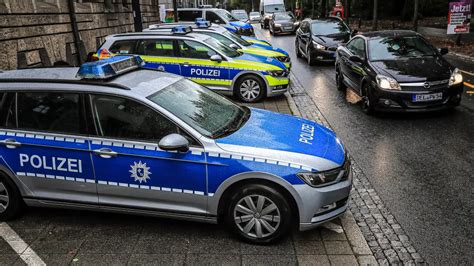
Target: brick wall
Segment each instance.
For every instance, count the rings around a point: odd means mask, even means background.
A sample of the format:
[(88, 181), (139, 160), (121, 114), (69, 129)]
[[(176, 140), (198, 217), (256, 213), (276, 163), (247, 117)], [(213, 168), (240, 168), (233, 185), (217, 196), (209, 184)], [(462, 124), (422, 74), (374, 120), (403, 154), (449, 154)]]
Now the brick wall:
[[(60, 61), (77, 64), (77, 51), (73, 36), (70, 16), (68, 6), (68, 0), (1, 0), (0, 5), (0, 70), (40, 66), (48, 66)], [(75, 0), (75, 7), (79, 32), (85, 53), (95, 51), (106, 36), (111, 34), (134, 31), (134, 23), (131, 0)], [(159, 22), (159, 0), (139, 0), (143, 21), (143, 28), (150, 24)]]

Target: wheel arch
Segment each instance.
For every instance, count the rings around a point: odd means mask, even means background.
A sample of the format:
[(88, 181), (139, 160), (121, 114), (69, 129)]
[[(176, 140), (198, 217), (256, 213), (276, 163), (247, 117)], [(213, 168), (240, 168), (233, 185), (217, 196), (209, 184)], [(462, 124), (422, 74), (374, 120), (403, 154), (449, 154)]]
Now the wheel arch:
[(218, 219), (225, 213), (225, 207), (234, 190), (246, 184), (262, 184), (270, 186), (273, 188), (278, 190), (288, 201), (292, 210), (297, 211), (292, 216), (299, 222), (299, 214), (303, 211), (299, 208), (302, 206), (302, 199), (290, 183), (283, 179), (272, 174), (261, 172), (249, 172), (247, 173), (240, 173), (224, 181), (218, 188), (214, 194), (214, 200), (209, 202), (209, 213), (212, 214), (217, 215)]
[(31, 195), (32, 193), (27, 187), (12, 171), (8, 166), (2, 163), (3, 157), (0, 156), (0, 175), (5, 177), (9, 179), (16, 187), (22, 196), (25, 195)]

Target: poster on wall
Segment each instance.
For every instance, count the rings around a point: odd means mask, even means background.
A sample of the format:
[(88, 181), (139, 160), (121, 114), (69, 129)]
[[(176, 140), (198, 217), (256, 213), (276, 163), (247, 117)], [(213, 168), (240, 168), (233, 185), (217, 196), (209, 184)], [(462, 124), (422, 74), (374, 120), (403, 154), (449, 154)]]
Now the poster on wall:
[(471, 15), (471, 0), (457, 0), (459, 1), (449, 3), (448, 23), (447, 34), (460, 34), (469, 33), (470, 29)]

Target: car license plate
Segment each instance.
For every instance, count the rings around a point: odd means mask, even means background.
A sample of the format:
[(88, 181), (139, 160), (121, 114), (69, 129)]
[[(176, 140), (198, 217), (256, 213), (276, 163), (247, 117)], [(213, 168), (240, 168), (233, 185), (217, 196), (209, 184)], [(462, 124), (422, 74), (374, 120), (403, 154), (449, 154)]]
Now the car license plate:
[(284, 27), (284, 30), (292, 30), (292, 27)]
[(439, 93), (429, 94), (425, 94), (413, 95), (412, 98), (413, 102), (423, 102), (432, 101), (441, 100), (443, 96), (443, 93), (441, 92)]

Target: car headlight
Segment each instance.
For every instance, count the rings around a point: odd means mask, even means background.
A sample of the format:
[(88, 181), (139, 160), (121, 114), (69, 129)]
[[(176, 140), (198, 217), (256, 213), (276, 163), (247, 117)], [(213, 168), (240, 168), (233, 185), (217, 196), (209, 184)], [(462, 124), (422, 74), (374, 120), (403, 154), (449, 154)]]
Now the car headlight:
[(294, 22), (294, 26), (299, 26), (300, 22), (298, 21), (296, 22)]
[(401, 88), (399, 84), (395, 79), (385, 76), (381, 75), (377, 75), (376, 78), (377, 84), (379, 88), (386, 90), (401, 90)]
[(326, 47), (325, 46), (318, 43), (314, 41), (313, 40), (313, 44), (316, 49), (322, 50), (326, 50)]
[(326, 171), (320, 172), (305, 172), (297, 173), (297, 176), (303, 180), (304, 182), (313, 187), (322, 187), (330, 185), (338, 182), (347, 180), (349, 178), (350, 172), (351, 163), (347, 155), (343, 166), (338, 168)]
[(288, 70), (271, 70), (273, 71), (268, 71), (269, 75), (273, 77), (287, 77), (289, 74)]
[(281, 27), (281, 24), (277, 23), (273, 25), (276, 27)]
[(452, 73), (452, 74), (449, 81), (449, 86), (455, 85), (459, 84), (463, 82), (463, 77), (461, 73), (457, 67)]

